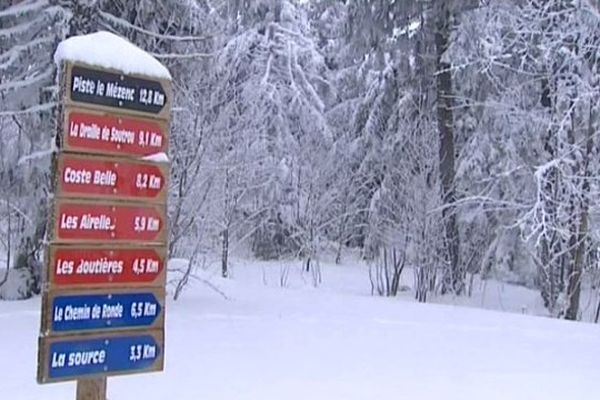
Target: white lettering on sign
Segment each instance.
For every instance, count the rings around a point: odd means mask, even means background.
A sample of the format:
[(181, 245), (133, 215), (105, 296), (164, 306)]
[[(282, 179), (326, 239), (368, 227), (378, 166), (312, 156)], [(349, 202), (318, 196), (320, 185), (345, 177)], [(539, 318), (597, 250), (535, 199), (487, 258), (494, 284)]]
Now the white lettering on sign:
[(162, 183), (161, 177), (153, 175), (150, 175), (149, 186), (152, 189), (160, 190)]
[(124, 129), (118, 129), (112, 126), (111, 131), (110, 142), (133, 144), (135, 140), (135, 132)]
[(105, 319), (118, 318), (122, 318), (123, 316), (123, 307), (120, 303), (116, 303), (118, 304), (110, 305), (104, 304), (102, 307), (102, 318)]
[(64, 309), (60, 307), (55, 307), (54, 310), (54, 317), (53, 315), (54, 321), (62, 321), (64, 316)]
[(84, 214), (81, 220), (79, 225), (79, 229), (88, 230), (92, 230), (111, 231), (116, 228), (111, 224), (111, 218), (103, 214), (97, 216), (93, 216), (90, 214)]
[(113, 187), (116, 185), (117, 177), (116, 173), (111, 170), (100, 171), (96, 169), (93, 173), (85, 169), (75, 169), (67, 166), (64, 171), (64, 182), (68, 184), (74, 184), (87, 185), (91, 184), (99, 186), (108, 186)]
[[(74, 273), (78, 275), (110, 274), (122, 274), (124, 267), (124, 262), (121, 260), (108, 260), (106, 257), (94, 260), (87, 260), (81, 259), (76, 268), (74, 261), (70, 261), (58, 259), (56, 262), (56, 275), (71, 275)], [(158, 272), (158, 264), (153, 270), (148, 272)]]
[(116, 173), (112, 170), (100, 171), (94, 171), (94, 175), (93, 184), (100, 186), (108, 186), (112, 187), (116, 185), (117, 177)]
[(156, 316), (157, 314), (157, 306), (155, 303), (145, 302), (144, 309), (144, 315), (147, 316)]
[(144, 359), (152, 359), (156, 357), (156, 346), (152, 345), (144, 345), (143, 356)]
[(150, 105), (164, 106), (166, 100), (164, 94), (154, 90), (150, 89), (146, 89), (142, 88), (140, 91), (139, 101), (143, 104)]
[(129, 360), (133, 362), (139, 361), (143, 359), (152, 359), (156, 358), (156, 346), (152, 345), (144, 344), (146, 345), (134, 345), (130, 346), (130, 355)]
[(162, 180), (160, 176), (157, 176), (153, 174), (141, 173), (136, 174), (136, 187), (140, 189), (145, 189), (149, 188), (151, 189), (160, 190), (162, 184)]
[(106, 87), (106, 97), (109, 97), (121, 100), (126, 100), (131, 102), (135, 101), (135, 89), (121, 86), (116, 82), (109, 82)]
[(95, 304), (92, 309), (92, 319), (97, 320), (95, 319), (100, 319), (101, 315), (101, 311), (102, 309), (100, 305)]
[(81, 123), (79, 126), (79, 137), (81, 138), (97, 140), (100, 139), (101, 131), (101, 127), (96, 124), (86, 125), (88, 124)]
[(84, 77), (78, 76), (74, 76), (73, 83), (72, 91), (74, 92), (93, 95), (96, 89), (96, 84), (93, 80), (89, 79), (85, 79)]
[(79, 135), (79, 124), (78, 124), (71, 122), (69, 131), (71, 137), (78, 137)]
[(91, 351), (79, 351), (70, 353), (68, 357), (68, 361), (67, 365), (70, 367), (77, 366), (93, 365), (102, 364), (105, 362), (106, 356), (105, 350), (93, 350)]
[(162, 137), (163, 136), (152, 133), (150, 141), (150, 145), (153, 147), (161, 147), (162, 145)]
[(147, 261), (146, 273), (158, 273), (159, 269), (159, 262), (155, 260), (149, 259)]
[(76, 269), (75, 273), (79, 275), (104, 274), (121, 274), (123, 271), (123, 261), (118, 261), (112, 260), (110, 261), (106, 258), (103, 258), (95, 260), (84, 260), (82, 259)]
[[(71, 137), (78, 137), (83, 139), (107, 141), (120, 144), (135, 144), (136, 140), (136, 131), (125, 129), (121, 129), (114, 126), (100, 126), (94, 123), (90, 124), (70, 122), (69, 133)], [(163, 138), (161, 134), (156, 132), (141, 130), (137, 131), (138, 141), (138, 145), (145, 147), (151, 147), (160, 148), (163, 143)]]
[(130, 314), (132, 318), (136, 319), (140, 317), (152, 317), (158, 315), (158, 307), (156, 303), (150, 302), (133, 302), (131, 307)]
[(160, 229), (160, 220), (153, 217), (146, 218), (145, 216), (136, 216), (134, 220), (134, 232), (143, 232), (147, 231), (154, 232), (158, 232)]
[(138, 144), (143, 147), (156, 147), (160, 148), (162, 145), (163, 139), (161, 135), (155, 132), (145, 131), (141, 130), (138, 134)]
[(74, 263), (73, 261), (69, 261), (58, 259), (56, 263), (56, 274), (59, 275), (70, 275), (73, 273), (74, 269)]
[(53, 352), (52, 354), (51, 361), (51, 368), (61, 368), (65, 366), (66, 360), (66, 354)]
[(133, 262), (132, 269), (135, 274), (138, 275), (146, 273), (159, 273), (159, 262), (155, 260), (142, 258), (143, 259), (135, 259)]
[(69, 230), (73, 230), (77, 229), (78, 223), (78, 217), (76, 216), (72, 216), (63, 214), (61, 215), (60, 228), (62, 229)]
[(78, 170), (70, 167), (66, 167), (64, 171), (64, 176), (63, 178), (65, 183), (76, 184), (90, 184), (92, 180), (92, 173), (84, 169)]
[(78, 307), (74, 307), (69, 305), (66, 305), (64, 311), (64, 321), (70, 321), (85, 320), (90, 319), (91, 315), (91, 307), (86, 305)]

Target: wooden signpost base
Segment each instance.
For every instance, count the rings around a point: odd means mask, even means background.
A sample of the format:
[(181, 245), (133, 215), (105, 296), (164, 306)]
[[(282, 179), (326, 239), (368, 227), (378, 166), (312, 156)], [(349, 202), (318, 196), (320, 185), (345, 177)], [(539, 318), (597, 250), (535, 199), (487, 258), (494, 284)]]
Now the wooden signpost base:
[(83, 379), (77, 380), (76, 400), (106, 400), (106, 396), (107, 378), (99, 378), (97, 379)]

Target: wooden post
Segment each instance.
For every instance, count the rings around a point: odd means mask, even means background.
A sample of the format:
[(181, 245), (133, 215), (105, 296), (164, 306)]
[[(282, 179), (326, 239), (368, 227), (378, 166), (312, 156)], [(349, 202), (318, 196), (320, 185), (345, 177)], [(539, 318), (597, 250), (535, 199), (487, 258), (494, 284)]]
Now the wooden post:
[(83, 379), (77, 380), (76, 400), (106, 400), (106, 396), (107, 378), (98, 378), (96, 379)]

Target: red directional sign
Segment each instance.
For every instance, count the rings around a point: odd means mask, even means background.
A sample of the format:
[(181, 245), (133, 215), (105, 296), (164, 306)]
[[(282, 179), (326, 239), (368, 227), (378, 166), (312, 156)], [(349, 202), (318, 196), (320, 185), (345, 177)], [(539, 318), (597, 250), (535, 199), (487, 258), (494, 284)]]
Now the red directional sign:
[(95, 241), (112, 242), (141, 242), (166, 243), (166, 211), (164, 206), (143, 204), (111, 204), (95, 202), (75, 201), (64, 200), (60, 199), (55, 206), (54, 226), (52, 234), (54, 242), (91, 242)]
[(165, 285), (165, 265), (166, 247), (139, 247), (89, 246), (83, 247), (51, 246), (50, 249), (47, 281), (52, 288), (71, 288), (80, 286), (91, 287), (116, 287), (120, 286), (135, 287), (139, 286), (152, 287), (160, 287)]
[(108, 115), (102, 112), (75, 109), (66, 111), (63, 135), (63, 145), (66, 150), (104, 154), (139, 156), (146, 156), (158, 153), (166, 153), (168, 144), (167, 135), (168, 130), (166, 122), (137, 117)]
[(124, 160), (113, 158), (105, 158), (67, 154), (63, 153), (58, 157), (58, 182), (57, 193), (58, 197), (99, 198), (116, 198), (122, 200), (152, 200), (160, 202), (164, 202), (166, 198), (166, 176), (168, 176), (168, 166), (163, 163), (152, 163)]

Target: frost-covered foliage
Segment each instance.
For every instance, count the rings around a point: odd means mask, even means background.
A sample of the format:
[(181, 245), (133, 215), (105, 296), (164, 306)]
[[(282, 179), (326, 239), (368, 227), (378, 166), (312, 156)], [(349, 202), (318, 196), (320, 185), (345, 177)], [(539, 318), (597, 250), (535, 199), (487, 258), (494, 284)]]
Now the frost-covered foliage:
[[(495, 228), (486, 240), (490, 247), (484, 254), (486, 270), (493, 269), (506, 279), (517, 280), (539, 287), (545, 304), (552, 314), (577, 320), (580, 290), (596, 247), (594, 230), (598, 229), (591, 223), (590, 218), (598, 204), (595, 192), (598, 169), (597, 164), (598, 42), (598, 3), (589, 1), (533, 1), (495, 3), (465, 15), (451, 50), (462, 70), (458, 80), (463, 97), (461, 117), (457, 122), (465, 136), (458, 172), (463, 183), (464, 201), (478, 222)], [(475, 71), (480, 72), (476, 79), (468, 79)]]
[[(173, 76), (175, 92), (169, 155), (173, 163), (169, 203), (170, 256), (190, 259), (216, 253), (224, 276), (229, 275), (229, 253), (247, 251), (262, 259), (301, 258), (317, 284), (319, 259), (328, 252), (340, 263), (346, 247), (357, 248), (371, 266), (374, 292), (393, 296), (398, 290), (398, 276), (405, 266), (415, 269), (414, 297), (425, 302), (430, 292), (469, 294), (475, 275), (538, 288), (548, 310), (555, 315), (577, 320), (580, 285), (598, 286), (598, 99), (599, 1), (593, 0), (428, 1), (228, 0), (224, 1), (26, 0), (0, 8), (0, 259), (12, 282), (25, 282), (18, 298), (36, 293), (43, 237), (56, 86), (52, 55), (59, 39), (100, 29), (122, 35), (163, 62)], [(8, 291), (0, 273), (0, 294)]]
[(11, 271), (4, 285), (10, 285), (11, 289), (4, 289), (0, 297), (22, 298), (31, 296), (39, 290), (41, 244), (44, 235), (48, 188), (49, 149), (52, 141), (53, 123), (55, 69), (51, 57), (52, 51), (63, 36), (68, 17), (63, 8), (47, 1), (22, 1), (8, 7), (4, 5), (0, 11), (0, 218), (0, 253), (4, 267)]

